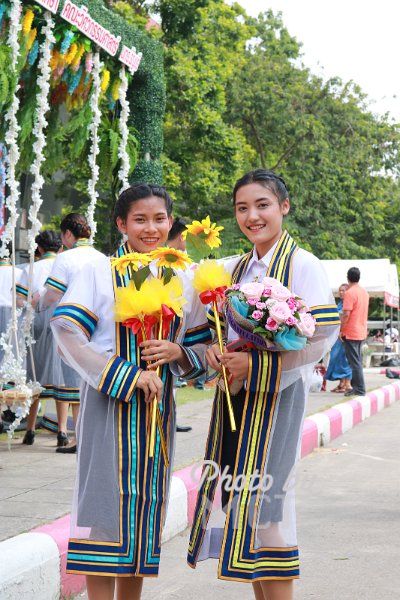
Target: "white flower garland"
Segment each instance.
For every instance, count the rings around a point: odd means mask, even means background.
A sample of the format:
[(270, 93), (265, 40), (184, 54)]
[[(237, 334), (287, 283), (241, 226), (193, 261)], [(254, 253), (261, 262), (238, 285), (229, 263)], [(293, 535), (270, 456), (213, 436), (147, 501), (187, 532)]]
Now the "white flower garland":
[(130, 162), (129, 155), (127, 151), (127, 147), (129, 134), (128, 121), (130, 114), (130, 108), (127, 99), (128, 81), (125, 70), (125, 66), (122, 66), (120, 73), (120, 78), (121, 82), (119, 90), (119, 99), (121, 107), (121, 110), (119, 122), (119, 126), (121, 137), (118, 155), (121, 160), (121, 165), (118, 174), (119, 179), (121, 182), (121, 192), (129, 187), (129, 182), (128, 180), (130, 168)]
[(33, 361), (32, 348), (34, 341), (32, 337), (32, 329), (35, 312), (31, 304), (32, 296), (33, 274), (34, 257), (36, 246), (35, 239), (41, 228), (42, 224), (38, 218), (38, 214), (43, 201), (41, 195), (44, 179), (41, 173), (41, 166), (45, 158), (43, 153), (46, 145), (46, 138), (44, 134), (48, 124), (46, 115), (50, 108), (48, 98), (50, 91), (50, 84), (51, 72), (50, 63), (52, 46), (56, 41), (53, 33), (54, 23), (50, 12), (46, 11), (44, 16), (46, 23), (43, 29), (44, 39), (40, 52), (40, 59), (38, 65), (38, 75), (37, 84), (38, 88), (35, 116), (35, 123), (32, 131), (36, 139), (33, 145), (34, 159), (30, 169), (33, 179), (31, 197), (32, 202), (29, 211), (29, 218), (31, 222), (31, 227), (28, 234), (29, 246), (29, 265), (28, 294), (25, 315), (22, 330), (25, 341), (25, 347), (29, 349), (33, 373), (35, 379), (35, 369)]
[[(16, 177), (16, 166), (19, 160), (20, 154), (18, 144), (18, 136), (20, 129), (17, 119), (17, 115), (19, 108), (19, 103), (18, 92), (20, 87), (18, 77), (17, 79), (12, 102), (5, 116), (5, 120), (9, 125), (5, 138), (8, 151), (6, 163), (7, 168), (6, 175), (6, 180), (9, 190), (9, 194), (6, 200), (6, 207), (9, 213), (9, 218), (2, 236), (0, 251), (0, 258), (7, 258), (10, 254), (6, 246), (9, 241), (14, 246), (15, 229), (18, 218), (17, 204), (19, 199), (20, 192), (19, 187), (19, 182)], [(12, 60), (11, 69), (16, 73), (18, 60), (20, 52), (19, 39), (19, 33), (23, 27), (20, 21), (22, 9), (21, 0), (12, 0), (12, 4), (10, 16), (9, 27), (8, 44), (12, 51)]]
[(46, 115), (50, 108), (48, 100), (50, 89), (51, 67), (50, 69), (51, 47), (56, 41), (53, 33), (54, 23), (50, 12), (46, 11), (45, 16), (46, 24), (41, 32), (44, 34), (44, 41), (40, 51), (41, 56), (38, 65), (38, 74), (37, 85), (39, 89), (37, 96), (37, 104), (35, 114), (35, 123), (32, 132), (37, 140), (33, 143), (34, 159), (30, 171), (33, 176), (32, 191), (31, 195), (32, 201), (29, 212), (29, 217), (32, 224), (28, 235), (29, 243), (29, 252), (31, 264), (33, 265), (36, 246), (35, 237), (39, 232), (42, 225), (37, 216), (42, 203), (41, 191), (45, 180), (41, 174), (41, 166), (45, 158), (43, 152), (46, 145), (46, 139), (44, 133), (48, 123), (46, 119)]
[(99, 108), (99, 103), (101, 92), (101, 82), (100, 75), (102, 64), (100, 61), (100, 54), (98, 50), (94, 53), (93, 62), (93, 89), (90, 101), (91, 108), (93, 117), (92, 122), (89, 128), (91, 143), (91, 147), (88, 160), (91, 171), (91, 176), (88, 183), (88, 191), (90, 202), (87, 211), (87, 220), (91, 230), (91, 241), (93, 242), (97, 228), (94, 218), (94, 213), (98, 198), (96, 187), (99, 176), (99, 168), (96, 162), (97, 155), (99, 154), (99, 147), (98, 130), (101, 119), (101, 112)]
[(0, 371), (0, 385), (9, 381), (14, 381), (16, 385), (23, 385), (26, 380), (26, 373), (23, 367), (23, 359), (19, 351), (17, 327), (18, 323), (18, 314), (16, 306), (15, 269), (15, 229), (18, 218), (17, 205), (20, 193), (19, 183), (16, 177), (16, 168), (20, 155), (18, 144), (18, 134), (20, 129), (17, 119), (17, 115), (19, 108), (18, 92), (20, 87), (17, 75), (17, 65), (20, 52), (19, 39), (19, 33), (22, 28), (20, 20), (22, 9), (20, 0), (12, 0), (9, 27), (8, 43), (12, 51), (12, 60), (11, 69), (16, 75), (16, 81), (13, 99), (4, 119), (9, 125), (5, 137), (8, 153), (6, 161), (6, 180), (9, 190), (9, 194), (6, 200), (6, 206), (10, 214), (1, 240), (0, 258), (7, 258), (10, 254), (5, 245), (10, 241), (12, 245), (12, 315), (6, 332), (1, 336), (0, 343), (4, 349), (5, 355)]

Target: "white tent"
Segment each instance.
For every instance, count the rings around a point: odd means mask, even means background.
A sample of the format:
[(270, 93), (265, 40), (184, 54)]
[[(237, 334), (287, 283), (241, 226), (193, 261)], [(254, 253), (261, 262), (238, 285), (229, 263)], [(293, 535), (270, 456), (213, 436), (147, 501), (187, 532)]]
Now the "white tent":
[(352, 267), (359, 267), (361, 275), (360, 280), (360, 285), (366, 289), (371, 297), (380, 297), (385, 299), (385, 303), (389, 306), (398, 307), (399, 303), (399, 289), (397, 267), (390, 263), (389, 259), (348, 260), (321, 260), (327, 274), (329, 283), (333, 293), (337, 295), (340, 285), (347, 282), (347, 271)]
[(388, 288), (385, 292), (385, 303), (389, 306), (396, 308), (399, 308), (399, 287), (398, 272), (396, 264), (390, 264)]

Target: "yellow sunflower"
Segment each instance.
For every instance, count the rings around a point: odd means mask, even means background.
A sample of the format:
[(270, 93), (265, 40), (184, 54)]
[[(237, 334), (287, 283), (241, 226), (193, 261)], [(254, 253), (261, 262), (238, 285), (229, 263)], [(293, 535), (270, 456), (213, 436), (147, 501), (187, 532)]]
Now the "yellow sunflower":
[(117, 258), (113, 257), (111, 259), (112, 266), (116, 268), (120, 276), (122, 277), (126, 274), (126, 270), (130, 265), (134, 271), (138, 271), (140, 267), (141, 268), (149, 264), (150, 261), (152, 260), (148, 254), (133, 252)]
[(188, 228), (182, 234), (185, 239), (188, 232), (195, 236), (202, 234), (205, 236), (204, 239), (205, 243), (211, 248), (216, 248), (221, 245), (221, 241), (219, 237), (220, 231), (224, 229), (222, 226), (216, 226), (216, 223), (211, 223), (210, 216), (207, 217), (200, 222), (200, 221), (195, 220), (190, 224), (186, 226)]
[(156, 266), (160, 268), (160, 267), (164, 267), (176, 269), (186, 269), (187, 265), (191, 264), (193, 262), (185, 252), (169, 247), (162, 247), (154, 250), (149, 254), (150, 258), (157, 261)]

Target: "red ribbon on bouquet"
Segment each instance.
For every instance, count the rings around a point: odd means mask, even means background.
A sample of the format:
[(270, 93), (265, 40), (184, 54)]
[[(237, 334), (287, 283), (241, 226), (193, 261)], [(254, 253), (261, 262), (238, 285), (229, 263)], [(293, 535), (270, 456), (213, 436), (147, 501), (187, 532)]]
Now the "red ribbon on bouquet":
[(219, 302), (224, 299), (224, 295), (227, 288), (227, 286), (221, 286), (214, 289), (203, 292), (198, 295), (202, 303), (206, 305), (215, 302)]
[(168, 337), (170, 326), (170, 324), (172, 320), (176, 314), (174, 310), (164, 304), (162, 304), (162, 335), (164, 340)]
[(144, 315), (143, 321), (138, 318), (131, 318), (124, 321), (122, 325), (130, 328), (135, 335), (141, 332), (143, 326), (147, 339), (151, 339), (152, 335), (151, 336), (151, 331), (154, 325), (158, 324), (158, 318), (152, 315)]

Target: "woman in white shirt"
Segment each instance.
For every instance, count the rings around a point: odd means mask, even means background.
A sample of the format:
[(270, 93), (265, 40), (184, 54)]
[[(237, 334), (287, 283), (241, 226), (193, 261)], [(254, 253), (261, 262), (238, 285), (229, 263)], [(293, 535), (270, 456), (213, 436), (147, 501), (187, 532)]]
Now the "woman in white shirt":
[[(116, 289), (129, 285), (134, 271), (128, 266), (122, 275), (108, 257), (103, 257), (86, 265), (68, 288), (61, 304), (57, 307), (52, 322), (63, 357), (82, 377), (81, 409), (78, 425), (78, 465), (66, 572), (86, 574), (89, 600), (113, 600), (116, 586), (118, 598), (140, 599), (143, 578), (158, 575), (163, 523), (166, 512), (171, 470), (165, 465), (158, 434), (153, 458), (149, 457), (149, 403), (157, 394), (160, 404), (161, 424), (169, 449), (171, 463), (175, 432), (173, 386), (173, 375), (194, 379), (204, 372), (205, 344), (211, 340), (204, 309), (184, 273), (179, 272), (187, 302), (184, 306), (182, 317), (174, 316), (166, 339), (145, 342), (125, 324), (115, 322), (114, 310)], [(165, 244), (171, 224), (172, 202), (165, 189), (157, 185), (137, 184), (124, 191), (118, 200), (115, 212), (115, 221), (121, 233), (127, 235), (128, 241), (117, 250), (114, 257), (121, 257), (132, 252), (145, 254)], [(150, 265), (150, 278), (158, 277), (159, 271), (154, 261)], [(159, 377), (153, 370), (161, 368)], [(151, 370), (145, 367), (151, 361)]]
[[(304, 300), (316, 319), (316, 331), (304, 350), (277, 352), (252, 350), (220, 353), (218, 345), (211, 346), (207, 353), (207, 360), (213, 369), (220, 371), (222, 362), (236, 380), (245, 384), (232, 399), (237, 431), (231, 432), (225, 394), (218, 388), (215, 399), (205, 457), (212, 468), (204, 471), (197, 501), (188, 554), (188, 563), (195, 568), (197, 561), (213, 558), (219, 558), (218, 578), (230, 580), (251, 582), (256, 600), (293, 600), (293, 580), (299, 577), (299, 562), (295, 522), (293, 474), (300, 447), (305, 405), (314, 365), (327, 351), (337, 336), (340, 321), (323, 268), (317, 258), (299, 247), (283, 228), (283, 220), (291, 208), (284, 180), (271, 171), (258, 169), (247, 174), (236, 183), (233, 193), (235, 215), (240, 229), (254, 246), (248, 254), (224, 264), (232, 274), (232, 283), (262, 282), (264, 277), (274, 278)], [(228, 342), (238, 342), (238, 335), (225, 323)], [(215, 492), (220, 478), (222, 489), (222, 501), (215, 504)]]
[[(45, 292), (40, 302), (41, 310), (52, 306), (54, 310), (62, 300), (63, 296), (85, 265), (105, 256), (94, 248), (90, 240), (91, 230), (85, 217), (77, 213), (69, 213), (62, 221), (60, 225), (61, 235), (61, 240), (67, 250), (58, 255), (54, 263), (50, 274), (45, 283)], [(71, 403), (73, 418), (76, 427), (79, 411), (79, 397), (80, 377), (76, 371), (61, 361), (62, 371), (58, 384), (54, 388), (54, 397), (56, 401), (58, 429), (57, 438), (57, 453), (76, 453), (76, 444), (75, 440), (68, 444), (67, 427), (68, 408)]]
[[(26, 432), (22, 443), (31, 446), (34, 442), (37, 413), (40, 399), (45, 400), (54, 396), (54, 385), (60, 375), (61, 361), (57, 353), (49, 323), (50, 315), (45, 312), (35, 314), (33, 326), (33, 337), (35, 342), (32, 346), (32, 353), (33, 365), (28, 351), (27, 364), (27, 380), (37, 380), (44, 389), (36, 400), (32, 403), (27, 420)], [(45, 283), (51, 271), (58, 252), (62, 245), (59, 233), (48, 230), (37, 235), (35, 239), (40, 257), (33, 265), (32, 292), (32, 297), (39, 296), (45, 290)], [(16, 287), (17, 299), (18, 306), (22, 306), (28, 297), (29, 273), (29, 263), (23, 270), (20, 280)]]

